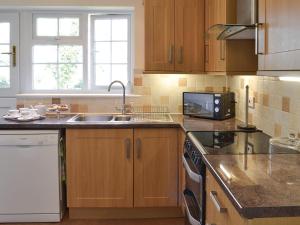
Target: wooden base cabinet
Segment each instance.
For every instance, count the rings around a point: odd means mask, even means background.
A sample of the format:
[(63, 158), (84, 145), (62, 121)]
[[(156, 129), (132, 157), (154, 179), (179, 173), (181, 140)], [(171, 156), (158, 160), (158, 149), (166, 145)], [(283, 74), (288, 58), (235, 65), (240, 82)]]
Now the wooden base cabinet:
[(153, 207), (178, 207), (178, 135), (178, 130), (172, 128), (168, 129), (67, 129), (66, 135), (67, 143), (67, 196), (68, 207), (73, 208), (114, 208)]
[(133, 207), (133, 129), (67, 129), (66, 137), (67, 143), (67, 188), (68, 207)]
[(177, 129), (137, 129), (134, 131), (135, 147), (134, 178), (134, 207), (155, 207), (162, 206), (164, 207), (177, 206), (178, 202), (178, 163), (177, 140)]

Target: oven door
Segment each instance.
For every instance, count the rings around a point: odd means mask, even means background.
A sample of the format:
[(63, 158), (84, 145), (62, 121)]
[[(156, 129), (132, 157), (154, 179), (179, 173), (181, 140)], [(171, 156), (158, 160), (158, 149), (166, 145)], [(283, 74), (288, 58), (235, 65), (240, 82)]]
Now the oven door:
[(204, 191), (204, 187), (203, 178), (200, 172), (198, 172), (195, 166), (188, 153), (184, 153), (183, 158), (182, 156), (183, 163), (186, 173), (186, 185), (185, 189), (183, 193), (183, 201), (185, 205), (187, 219), (188, 223), (186, 224), (195, 225), (204, 225), (204, 195), (205, 197)]

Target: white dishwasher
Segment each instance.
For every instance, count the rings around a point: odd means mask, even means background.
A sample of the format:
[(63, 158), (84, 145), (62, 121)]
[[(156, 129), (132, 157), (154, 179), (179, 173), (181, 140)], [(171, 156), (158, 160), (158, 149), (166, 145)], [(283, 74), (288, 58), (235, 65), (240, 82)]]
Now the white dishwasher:
[(62, 173), (63, 159), (62, 155), (64, 146), (60, 132), (55, 130), (0, 130), (0, 223), (7, 222), (57, 222), (61, 220), (64, 209), (64, 190), (62, 178)]

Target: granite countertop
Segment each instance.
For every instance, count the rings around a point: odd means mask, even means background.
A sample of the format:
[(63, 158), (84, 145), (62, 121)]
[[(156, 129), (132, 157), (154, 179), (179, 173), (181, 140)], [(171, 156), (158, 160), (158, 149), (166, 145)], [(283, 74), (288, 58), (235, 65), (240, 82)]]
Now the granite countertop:
[(99, 123), (71, 123), (67, 122), (73, 115), (61, 115), (60, 119), (52, 115), (43, 120), (40, 120), (32, 122), (14, 122), (6, 120), (1, 117), (0, 120), (0, 129), (53, 129), (76, 128), (141, 128), (182, 128), (185, 132), (192, 131), (216, 131), (237, 130), (237, 125), (239, 121), (232, 119), (227, 120), (223, 121), (216, 121), (205, 119), (193, 118), (185, 117), (179, 114), (170, 114), (174, 122), (137, 122), (129, 122)]
[(300, 154), (276, 154), (272, 155), (264, 154), (259, 154), (255, 155), (204, 155), (204, 160), (207, 166), (223, 189), (239, 213), (246, 218), (279, 217), (287, 217), (300, 216)]

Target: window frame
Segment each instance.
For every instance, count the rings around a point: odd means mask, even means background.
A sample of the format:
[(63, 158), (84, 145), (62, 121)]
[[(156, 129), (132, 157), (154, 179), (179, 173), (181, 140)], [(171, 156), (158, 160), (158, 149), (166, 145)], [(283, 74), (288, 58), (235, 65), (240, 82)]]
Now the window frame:
[[(88, 94), (92, 93), (97, 94), (103, 94), (107, 93), (107, 86), (96, 86), (94, 82), (95, 77), (93, 74), (92, 62), (93, 58), (93, 52), (91, 51), (92, 39), (92, 22), (91, 24), (92, 17), (98, 16), (100, 17), (113, 15), (128, 18), (128, 84), (125, 86), (128, 93), (132, 93), (133, 76), (134, 78), (133, 68), (134, 66), (133, 61), (134, 53), (132, 44), (134, 35), (133, 26), (133, 20), (134, 10), (124, 7), (124, 9), (107, 10), (105, 9), (90, 10), (85, 9), (79, 10), (70, 9), (44, 10), (25, 10), (20, 13), (20, 41), (21, 45), (20, 64), (20, 93), (39, 93), (43, 94), (47, 93), (52, 94), (58, 93), (65, 94)], [(79, 90), (77, 89), (40, 90), (33, 89), (33, 46), (36, 45), (83, 45), (83, 88)], [(58, 18), (75, 17), (80, 17), (80, 30), (79, 36), (74, 37), (64, 36), (60, 36), (60, 38), (50, 37), (41, 37), (35, 35), (36, 22), (36, 18), (43, 17), (47, 18), (46, 16)], [(117, 86), (112, 89), (113, 94), (115, 89), (117, 91), (121, 88)]]
[[(47, 12), (43, 13), (39, 12), (32, 12), (32, 39), (35, 40), (53, 41), (54, 40), (63, 40), (67, 41), (70, 40), (70, 41), (78, 39), (79, 40), (83, 39), (84, 29), (84, 15), (81, 13), (72, 12), (68, 12), (64, 11), (65, 12)], [(37, 19), (39, 18), (57, 18), (58, 20), (58, 35), (56, 36), (38, 36), (37, 33)], [(78, 18), (79, 20), (79, 35), (77, 36), (60, 36), (59, 33), (59, 19), (61, 18)]]
[[(96, 66), (95, 57), (95, 50), (96, 48), (94, 38), (95, 33), (94, 28), (94, 24), (95, 20), (108, 18), (108, 19), (119, 18), (125, 18), (128, 20), (128, 24), (127, 45), (128, 43), (127, 50), (127, 75), (128, 83), (123, 85), (131, 87), (132, 85), (132, 79), (133, 73), (132, 66), (133, 68), (132, 61), (132, 15), (130, 14), (107, 14), (105, 15), (91, 15), (90, 18), (90, 25), (91, 23), (90, 32), (90, 73), (91, 89), (96, 90), (107, 88), (107, 86), (103, 85), (96, 85), (96, 77), (95, 64)], [(114, 63), (109, 63), (112, 64)]]

